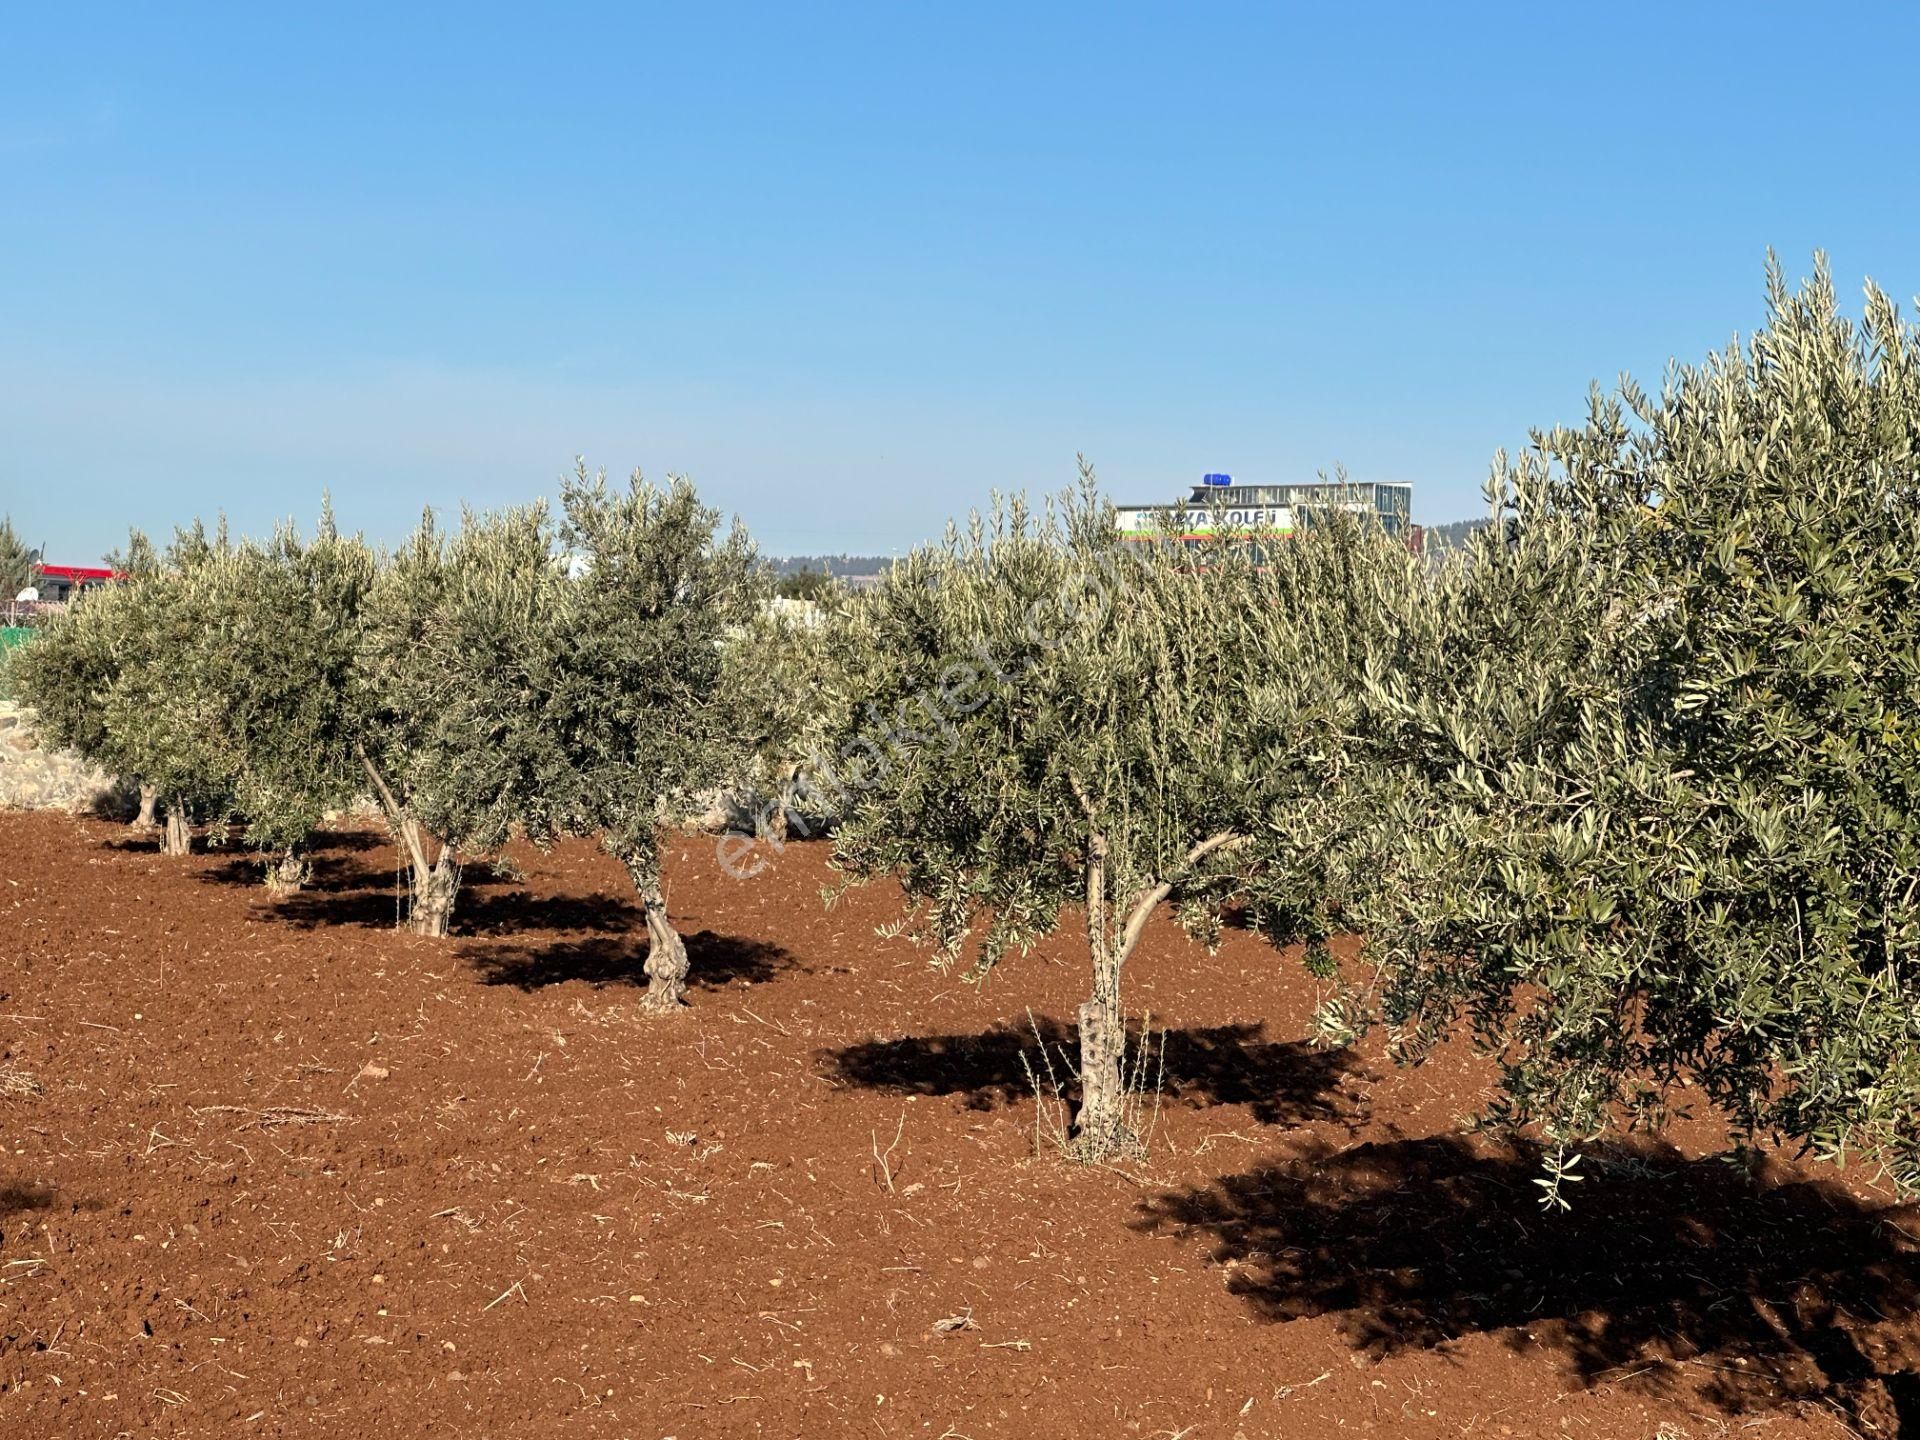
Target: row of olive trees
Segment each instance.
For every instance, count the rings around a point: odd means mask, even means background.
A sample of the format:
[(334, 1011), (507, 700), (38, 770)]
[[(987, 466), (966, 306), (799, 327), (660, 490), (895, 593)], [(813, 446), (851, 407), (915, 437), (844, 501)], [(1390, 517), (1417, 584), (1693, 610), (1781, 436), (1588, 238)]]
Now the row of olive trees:
[(688, 957), (667, 917), (657, 844), (661, 823), (685, 813), (694, 794), (741, 775), (759, 737), (722, 692), (723, 641), (759, 615), (766, 584), (744, 531), (726, 532), (688, 484), (611, 486), (583, 468), (564, 484), (556, 516), (542, 504), (464, 519), (447, 535), (429, 517), (394, 553), (379, 555), (324, 516), (311, 540), (285, 526), (262, 543), (186, 529), (161, 553), (136, 536), (126, 558), (130, 581), (84, 597), (20, 653), (10, 678), (52, 740), (139, 784), (165, 808), (167, 853), (186, 853), (195, 816), (218, 830), (235, 821), (265, 858), (268, 884), (283, 893), (305, 883), (310, 839), (325, 814), (371, 794), (395, 837), (410, 878), (409, 924), (418, 934), (445, 935), (455, 910), (462, 859), (495, 851), (515, 832), (541, 844), (561, 835), (597, 835), (627, 870), (647, 919), (650, 1006), (671, 1008), (684, 991)]
[[(768, 838), (833, 819), (836, 862), (852, 881), (891, 877), (904, 887), (908, 930), (978, 979), (1074, 914), (1088, 949), (1075, 1146), (1094, 1159), (1126, 1149), (1124, 974), (1151, 914), (1166, 901), (1202, 940), (1240, 914), (1277, 945), (1299, 945), (1330, 988), (1323, 1018), (1336, 1039), (1380, 1023), (1410, 1060), (1464, 1023), (1501, 1066), (1494, 1120), (1536, 1127), (1552, 1145), (1555, 1196), (1581, 1143), (1614, 1125), (1657, 1124), (1682, 1092), (1696, 1090), (1747, 1134), (1783, 1134), (1835, 1155), (1857, 1146), (1920, 1181), (1920, 1011), (1913, 974), (1920, 931), (1920, 336), (1874, 291), (1862, 326), (1842, 317), (1825, 273), (1796, 295), (1771, 274), (1769, 322), (1748, 344), (1673, 374), (1657, 398), (1628, 385), (1494, 469), (1494, 521), (1438, 564), (1424, 564), (1372, 524), (1335, 515), (1284, 539), (1125, 546), (1091, 480), (1036, 514), (1016, 501), (906, 559), (869, 596), (827, 598), (807, 622), (769, 615), (751, 547), (681, 485), (613, 491), (583, 471), (566, 485), (557, 519), (538, 506), (421, 531), (387, 557), (333, 533), (239, 545), (195, 529), (129, 556), (137, 581), (84, 602), (29, 650), (20, 681), (59, 739), (151, 787), (174, 814), (243, 815), (283, 886), (301, 879), (304, 839), (327, 807), (370, 789), (407, 857), (417, 930), (446, 932), (462, 860), (508, 839), (596, 834), (627, 869), (648, 918), (650, 1004), (678, 1003), (687, 957), (666, 916), (657, 835), (706, 789), (751, 778), (770, 796), (758, 824)], [(1340, 930), (1365, 938), (1361, 971), (1338, 974), (1326, 942)]]
[[(1151, 910), (1167, 898), (1203, 937), (1236, 907), (1278, 944), (1299, 944), (1333, 987), (1322, 1017), (1336, 1038), (1385, 1022), (1395, 1053), (1413, 1060), (1463, 1023), (1500, 1064), (1494, 1121), (1536, 1128), (1550, 1143), (1549, 1196), (1577, 1174), (1577, 1147), (1613, 1126), (1658, 1125), (1685, 1093), (1701, 1094), (1746, 1136), (1781, 1135), (1834, 1157), (1860, 1147), (1910, 1185), (1920, 1180), (1920, 338), (1874, 290), (1861, 326), (1842, 317), (1824, 268), (1796, 295), (1770, 270), (1768, 324), (1747, 344), (1672, 374), (1661, 394), (1596, 395), (1585, 426), (1538, 433), (1524, 454), (1495, 462), (1493, 523), (1436, 566), (1419, 564), (1373, 527), (1336, 520), (1263, 547), (1122, 548), (1090, 486), (1038, 518), (1012, 505), (906, 560), (853, 616), (854, 700), (812, 780), (841, 804), (836, 858), (853, 880), (897, 876), (912, 907), (908, 928), (951, 964), (972, 936), (976, 978), (1075, 911), (1086, 929), (1092, 991), (1078, 1018), (1082, 1096), (1075, 1143), (1093, 1157), (1123, 1148), (1121, 975)], [(1338, 979), (1323, 942), (1341, 928), (1365, 937), (1363, 970)]]

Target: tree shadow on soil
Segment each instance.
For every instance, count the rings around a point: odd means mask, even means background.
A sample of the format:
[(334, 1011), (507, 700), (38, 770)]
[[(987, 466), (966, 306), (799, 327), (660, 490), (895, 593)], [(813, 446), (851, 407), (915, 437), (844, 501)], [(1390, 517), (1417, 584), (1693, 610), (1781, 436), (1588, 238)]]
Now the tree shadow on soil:
[(1920, 1211), (1862, 1202), (1831, 1182), (1797, 1178), (1779, 1166), (1754, 1178), (1723, 1159), (1688, 1160), (1664, 1144), (1614, 1145), (1586, 1157), (1583, 1182), (1567, 1188), (1573, 1211), (1542, 1212), (1538, 1150), (1449, 1136), (1310, 1154), (1144, 1201), (1137, 1229), (1206, 1237), (1235, 1294), (1273, 1323), (1329, 1315), (1356, 1347), (1377, 1357), (1413, 1349), (1438, 1349), (1468, 1334), (1496, 1334), (1516, 1350), (1539, 1346), (1562, 1353), (1583, 1384), (1616, 1383), (1652, 1393), (1685, 1389), (1732, 1414), (1808, 1402), (1837, 1404), (1872, 1433), (1920, 1435), (1920, 1244), (1907, 1232)]
[[(389, 930), (404, 924), (407, 904), (407, 877), (386, 862), (394, 857), (386, 836), (373, 832), (355, 831), (327, 835), (317, 843), (311, 856), (312, 874), (306, 886), (289, 896), (271, 897), (265, 888), (261, 859), (246, 854), (202, 873), (211, 882), (258, 889), (267, 916), (305, 931), (345, 925)], [(540, 901), (522, 891), (499, 898), (483, 892), (517, 878), (481, 860), (463, 865), (453, 924), (456, 931), (470, 929), (472, 914), (494, 905), (491, 922), (539, 928), (550, 924), (539, 912)], [(527, 902), (527, 917), (514, 922), (508, 911), (516, 898)], [(372, 860), (385, 850), (387, 859)]]
[[(643, 918), (632, 934), (573, 941), (466, 945), (459, 954), (476, 966), (486, 984), (509, 985), (527, 991), (578, 980), (597, 987), (616, 985), (647, 986)], [(733, 984), (763, 984), (796, 962), (791, 954), (778, 945), (703, 930), (683, 937), (689, 960), (688, 986), (698, 990), (717, 990)]]
[(17, 1182), (0, 1182), (0, 1219), (18, 1213), (51, 1209), (59, 1198), (56, 1191), (35, 1185)]
[[(309, 888), (337, 891), (372, 885), (391, 886), (392, 876), (355, 858), (386, 844), (384, 836), (362, 831), (342, 832), (323, 832), (315, 836), (308, 849), (312, 873)], [(238, 888), (264, 890), (265, 870), (273, 855), (240, 847), (219, 863), (203, 869), (198, 877), (207, 883)]]
[[(196, 825), (192, 838), (194, 855), (228, 854), (223, 862), (200, 873), (202, 878), (212, 883), (242, 885), (258, 883), (265, 856), (245, 846), (245, 820), (235, 820), (227, 832), (230, 838), (225, 845), (210, 845), (205, 831)], [(388, 843), (384, 834), (358, 829), (316, 832), (308, 849), (314, 855), (358, 853), (378, 849)], [(131, 825), (129, 817), (109, 816), (127, 822), (125, 833), (102, 839), (100, 848), (125, 853), (158, 854), (162, 832), (158, 826), (138, 830)]]
[[(1339, 1086), (1358, 1070), (1350, 1051), (1319, 1049), (1305, 1042), (1265, 1040), (1263, 1024), (1246, 1023), (1158, 1031), (1143, 1081), (1150, 1089), (1160, 1068), (1158, 1034), (1165, 1034), (1164, 1072), (1159, 1081), (1162, 1095), (1193, 1105), (1245, 1104), (1261, 1124), (1288, 1125), (1347, 1118)], [(969, 1109), (986, 1110), (1034, 1095), (1035, 1079), (1052, 1089), (1040, 1056), (1042, 1043), (1052, 1058), (1053, 1072), (1067, 1098), (1076, 1099), (1077, 1026), (1042, 1017), (1026, 1028), (1000, 1024), (978, 1034), (929, 1036), (867, 1042), (822, 1053), (820, 1060), (829, 1074), (851, 1086), (930, 1096), (960, 1095)]]
[(140, 788), (123, 780), (116, 780), (93, 796), (85, 811), (93, 818), (127, 823), (137, 818), (140, 802)]
[(133, 831), (127, 834), (112, 837), (100, 842), (101, 848), (120, 853), (155, 855), (160, 852), (160, 832), (155, 831)]
[(456, 920), (464, 930), (501, 933), (534, 930), (579, 930), (622, 933), (645, 929), (645, 913), (638, 905), (618, 897), (602, 895), (578, 896), (537, 896), (521, 889), (504, 893), (464, 896), (456, 912)]
[(265, 915), (299, 929), (307, 930), (346, 926), (391, 929), (404, 920), (406, 888), (404, 879), (383, 865), (375, 866), (356, 856), (321, 853), (313, 857), (311, 878), (299, 892), (272, 898), (265, 889), (260, 864), (251, 858), (239, 863), (235, 883), (248, 883), (260, 892)]

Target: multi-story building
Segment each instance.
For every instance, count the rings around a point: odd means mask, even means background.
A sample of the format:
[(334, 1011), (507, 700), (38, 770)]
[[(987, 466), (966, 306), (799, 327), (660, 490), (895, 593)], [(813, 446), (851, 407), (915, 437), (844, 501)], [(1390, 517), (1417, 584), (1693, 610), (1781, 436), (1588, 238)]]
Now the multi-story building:
[[(1184, 503), (1186, 531), (1180, 539), (1198, 539), (1215, 531), (1215, 515), (1227, 530), (1283, 535), (1314, 523), (1315, 517), (1337, 511), (1373, 515), (1390, 534), (1405, 537), (1411, 548), (1419, 549), (1420, 529), (1411, 522), (1411, 485), (1403, 482), (1362, 482), (1346, 480), (1271, 484), (1242, 483), (1225, 474), (1208, 474), (1194, 487)], [(1164, 534), (1163, 517), (1169, 509), (1181, 509), (1179, 501), (1165, 505), (1130, 505), (1115, 507), (1122, 537), (1143, 539)]]

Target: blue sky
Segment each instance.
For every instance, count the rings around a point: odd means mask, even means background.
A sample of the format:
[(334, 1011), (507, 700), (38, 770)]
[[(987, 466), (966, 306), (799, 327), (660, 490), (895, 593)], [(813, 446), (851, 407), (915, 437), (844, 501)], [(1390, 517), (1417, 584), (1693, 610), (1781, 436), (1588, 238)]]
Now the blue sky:
[(1343, 463), (1357, 478), (1411, 480), (1419, 520), (1474, 515), (1490, 453), (1539, 424), (1578, 417), (1588, 382), (1698, 356), (1759, 320), (1766, 247), (1797, 277), (1825, 247), (1846, 294), (1869, 274), (1902, 300), (1920, 290), (1919, 99), (1909, 77), (1920, 11), (1779, 6), (486, 6), (398, 16), (392, 7), (15, 6), (0, 16), (0, 508), (57, 559), (91, 560), (125, 533), (223, 509), (244, 531), (312, 513), (328, 488), (344, 522), (382, 540), (400, 536), (423, 506), (498, 505), (545, 493), (578, 452), (614, 471), (684, 472), (775, 552), (904, 549), (1001, 489), (1055, 489), (1084, 450), (1118, 499), (1163, 501), (1208, 469), (1279, 481)]

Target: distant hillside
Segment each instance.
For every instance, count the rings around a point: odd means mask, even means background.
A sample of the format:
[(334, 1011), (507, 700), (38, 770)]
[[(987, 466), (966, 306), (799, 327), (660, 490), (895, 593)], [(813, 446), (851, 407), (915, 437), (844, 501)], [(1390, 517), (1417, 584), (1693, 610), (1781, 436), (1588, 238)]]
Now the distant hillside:
[(805, 571), (840, 576), (880, 575), (892, 566), (893, 556), (828, 555), (764, 556), (762, 561), (775, 576), (785, 576)]

